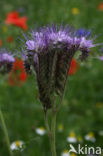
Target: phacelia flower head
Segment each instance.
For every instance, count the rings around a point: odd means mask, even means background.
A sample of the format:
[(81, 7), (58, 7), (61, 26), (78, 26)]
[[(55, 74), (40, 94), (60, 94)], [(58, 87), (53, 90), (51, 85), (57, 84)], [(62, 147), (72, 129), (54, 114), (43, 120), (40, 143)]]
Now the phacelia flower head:
[(42, 29), (42, 32), (40, 32), (40, 29), (38, 32), (32, 31), (31, 34), (32, 39), (31, 40), (27, 40), (26, 43), (27, 50), (37, 52), (38, 53), (42, 51), (46, 48), (46, 40), (45, 36)]
[(96, 46), (99, 44), (94, 44), (94, 40), (91, 36), (91, 32), (83, 29), (75, 30), (72, 28), (67, 26), (65, 27), (61, 26), (59, 27), (56, 25), (51, 25), (53, 26), (47, 25), (49, 26), (39, 28), (38, 30), (32, 30), (29, 36), (29, 37), (24, 38), (26, 39), (25, 44), (25, 52), (26, 50), (25, 57), (25, 66), (28, 71), (30, 71), (31, 67), (32, 66), (35, 70), (37, 75), (37, 79), (39, 91), (40, 99), (43, 104), (44, 108), (47, 109), (52, 107), (54, 93), (55, 93), (60, 96), (63, 94), (65, 87), (68, 75), (68, 71), (70, 70), (70, 67), (72, 60), (73, 57), (78, 50), (82, 53), (80, 57), (82, 59), (80, 60), (85, 60), (89, 54), (91, 48)]
[[(87, 53), (87, 56), (91, 48), (97, 46), (94, 43), (94, 39), (91, 38), (91, 32), (92, 31), (83, 29), (75, 30), (68, 26), (64, 27), (63, 26), (59, 27), (55, 25), (49, 26), (41, 28), (40, 29), (36, 31), (37, 30), (32, 30), (32, 32), (30, 34), (30, 39), (26, 38), (26, 48), (28, 51), (29, 52), (41, 53), (42, 52), (44, 53), (49, 51), (50, 53), (50, 50), (56, 49), (56, 51), (68, 50), (71, 51), (71, 50), (74, 51), (81, 50), (83, 52), (84, 50), (84, 54), (86, 57), (85, 53)], [(85, 60), (85, 57), (84, 58)]]
[(69, 28), (67, 27), (62, 27), (64, 26), (59, 27), (54, 25), (51, 26), (53, 27), (48, 26), (46, 27), (44, 32), (47, 39), (48, 47), (50, 48), (54, 48), (58, 50), (62, 49), (67, 47), (67, 43), (68, 45), (70, 41), (71, 43), (71, 39), (72, 40), (70, 35), (69, 34)]
[(54, 25), (50, 26), (49, 25), (46, 27), (41, 28), (37, 31), (33, 31), (32, 29), (31, 36), (32, 39), (27, 40), (26, 43), (27, 50), (34, 51), (40, 53), (38, 52), (43, 52), (45, 49), (46, 51), (50, 49), (57, 48), (59, 49), (64, 47), (64, 45), (67, 45), (70, 41), (71, 43), (72, 39), (69, 35), (69, 29), (70, 28), (66, 27), (64, 29), (62, 25), (59, 29), (59, 27)]
[(1, 49), (0, 52), (0, 73), (2, 73), (2, 74), (10, 72), (12, 68), (12, 66), (15, 60), (14, 56), (9, 52), (9, 54), (5, 49)]

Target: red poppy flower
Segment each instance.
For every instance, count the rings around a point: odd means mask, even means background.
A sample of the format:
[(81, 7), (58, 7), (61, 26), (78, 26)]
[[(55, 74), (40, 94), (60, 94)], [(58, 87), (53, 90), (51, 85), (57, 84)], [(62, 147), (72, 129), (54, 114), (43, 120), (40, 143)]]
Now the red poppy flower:
[(103, 2), (101, 2), (100, 4), (99, 2), (98, 9), (99, 11), (103, 11)]
[(16, 59), (16, 61), (14, 63), (13, 68), (9, 76), (9, 81), (10, 85), (15, 86), (13, 85), (18, 85), (19, 86), (24, 82), (27, 80), (27, 75), (24, 68), (23, 61), (18, 59)]
[(2, 46), (2, 40), (0, 40), (0, 46)]
[(78, 69), (79, 66), (75, 59), (72, 59), (71, 65), (68, 75), (72, 75), (75, 74)]
[(29, 29), (28, 28), (26, 21), (27, 23), (27, 17), (26, 16), (22, 17), (19, 17), (19, 15), (17, 11), (13, 11), (15, 12), (8, 13), (5, 21), (7, 25), (8, 24), (12, 24), (25, 30)]
[(25, 17), (17, 18), (19, 19), (15, 20), (14, 25), (20, 27), (25, 30), (29, 29), (28, 28), (27, 24), (26, 23), (27, 19), (26, 15)]
[(14, 38), (11, 36), (10, 35), (7, 39), (8, 44), (9, 43), (13, 42)]
[(13, 21), (14, 20), (19, 18), (19, 15), (17, 11), (13, 11), (15, 12), (11, 12), (7, 14), (6, 21), (7, 24), (11, 24)]

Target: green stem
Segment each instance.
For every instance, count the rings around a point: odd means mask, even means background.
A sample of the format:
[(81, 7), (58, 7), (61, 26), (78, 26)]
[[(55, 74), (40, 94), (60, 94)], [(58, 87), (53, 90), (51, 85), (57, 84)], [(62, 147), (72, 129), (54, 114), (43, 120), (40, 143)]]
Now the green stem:
[(64, 91), (60, 99), (60, 103), (57, 108), (57, 110), (58, 112), (61, 107), (63, 103), (64, 93), (65, 93)]
[(7, 145), (9, 152), (10, 156), (13, 156), (12, 152), (10, 148), (10, 143), (7, 130), (6, 125), (4, 119), (3, 114), (0, 108), (0, 116), (3, 132), (4, 130), (4, 133)]
[(47, 131), (48, 135), (50, 135), (50, 129), (47, 116), (47, 112), (44, 112), (44, 116), (45, 124)]
[(52, 116), (51, 129), (50, 129), (47, 116), (47, 112), (45, 112), (44, 116), (45, 114), (45, 118), (44, 118), (47, 131), (50, 141), (51, 150), (52, 156), (56, 156), (56, 152), (55, 141), (55, 132), (56, 118), (56, 112), (53, 111)]
[(52, 116), (51, 130), (51, 135), (52, 133), (51, 138), (51, 146), (52, 156), (56, 156), (56, 147), (55, 138), (55, 134), (56, 120), (56, 112), (53, 111)]
[(46, 129), (49, 137), (50, 143), (50, 148), (51, 146), (51, 135), (52, 137), (51, 131), (49, 125), (47, 116), (47, 112), (44, 112), (44, 117)]

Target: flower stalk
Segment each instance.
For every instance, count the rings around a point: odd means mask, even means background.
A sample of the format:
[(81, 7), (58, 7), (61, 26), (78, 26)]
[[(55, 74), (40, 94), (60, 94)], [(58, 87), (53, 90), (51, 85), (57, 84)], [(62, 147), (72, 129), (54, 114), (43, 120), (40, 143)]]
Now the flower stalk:
[(52, 134), (51, 132), (52, 135), (51, 140), (51, 146), (52, 156), (56, 156), (56, 147), (55, 134), (56, 120), (56, 112), (53, 112), (52, 115), (52, 119), (51, 130)]
[(49, 138), (50, 142), (52, 156), (56, 156), (56, 147), (55, 138), (55, 134), (56, 120), (56, 111), (52, 111), (52, 115), (51, 119), (52, 117), (51, 122), (51, 128), (49, 125), (47, 116), (47, 112), (44, 114), (45, 118), (44, 117), (45, 123), (45, 124)]
[(4, 119), (3, 113), (2, 112), (0, 108), (0, 118), (2, 126), (3, 131), (5, 136), (6, 143), (8, 148), (9, 154), (11, 156), (13, 156), (13, 154), (10, 148), (10, 142), (7, 129)]
[[(82, 60), (82, 61), (86, 59), (90, 53), (90, 49), (98, 45), (99, 44), (94, 44), (94, 39), (91, 38), (91, 32), (83, 29), (75, 30), (70, 27), (67, 26), (63, 27), (64, 26), (59, 27), (56, 25), (51, 25), (53, 26), (48, 25), (47, 27), (41, 27), (38, 29), (31, 32), (30, 38), (26, 37), (25, 38), (24, 52), (22, 52), (23, 57), (25, 64), (26, 69), (30, 71), (30, 66), (32, 66), (35, 71), (36, 75), (38, 88), (39, 92), (39, 98), (43, 106), (44, 111), (45, 115), (45, 121), (46, 127), (50, 141), (52, 156), (56, 156), (55, 134), (56, 120), (56, 112), (58, 111), (62, 104), (65, 92), (66, 84), (68, 77), (68, 71), (69, 73), (71, 63), (74, 56), (77, 51), (81, 51), (80, 59)], [(52, 113), (51, 118), (51, 127), (49, 126), (47, 114), (50, 109)], [(57, 97), (59, 100), (58, 104), (54, 104), (54, 100), (55, 102)]]

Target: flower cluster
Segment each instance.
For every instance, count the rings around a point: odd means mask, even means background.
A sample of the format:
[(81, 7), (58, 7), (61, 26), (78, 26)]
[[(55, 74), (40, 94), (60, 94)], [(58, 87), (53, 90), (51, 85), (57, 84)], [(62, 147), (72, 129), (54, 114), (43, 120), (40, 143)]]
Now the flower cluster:
[(52, 49), (56, 49), (60, 51), (65, 50), (63, 49), (70, 50), (77, 50), (75, 51), (79, 50), (84, 51), (86, 50), (88, 54), (89, 49), (95, 46), (93, 42), (93, 39), (89, 38), (91, 37), (91, 32), (83, 29), (75, 30), (70, 29), (72, 28), (67, 27), (63, 28), (61, 25), (60, 29), (56, 26), (53, 25), (52, 27), (48, 26), (45, 28), (46, 27), (41, 28), (37, 31), (32, 31), (31, 34), (31, 39), (27, 39), (26, 44), (27, 50), (32, 51), (39, 53), (41, 52), (48, 51)]
[(12, 53), (8, 52), (4, 49), (1, 49), (0, 52), (0, 73), (2, 73), (2, 74), (10, 72), (12, 68), (13, 64), (15, 60), (14, 55), (13, 57)]
[(40, 97), (40, 99), (43, 104), (45, 110), (49, 108), (51, 108), (51, 106), (53, 102), (54, 93), (55, 93), (61, 97), (63, 93), (65, 88), (66, 82), (72, 59), (76, 51), (81, 51), (81, 57), (80, 55), (81, 60), (85, 60), (89, 54), (90, 53), (90, 49), (98, 45), (94, 43), (94, 39), (91, 38), (91, 32), (83, 29), (75, 30), (67, 26), (65, 27), (62, 26), (60, 27), (53, 25), (51, 26), (43, 27), (37, 30), (33, 30), (31, 31), (29, 39), (28, 37), (24, 38), (26, 39), (25, 43), (26, 51), (24, 59), (26, 70), (26, 71), (30, 72), (31, 68), (31, 66), (35, 69), (37, 76), (38, 85)]

